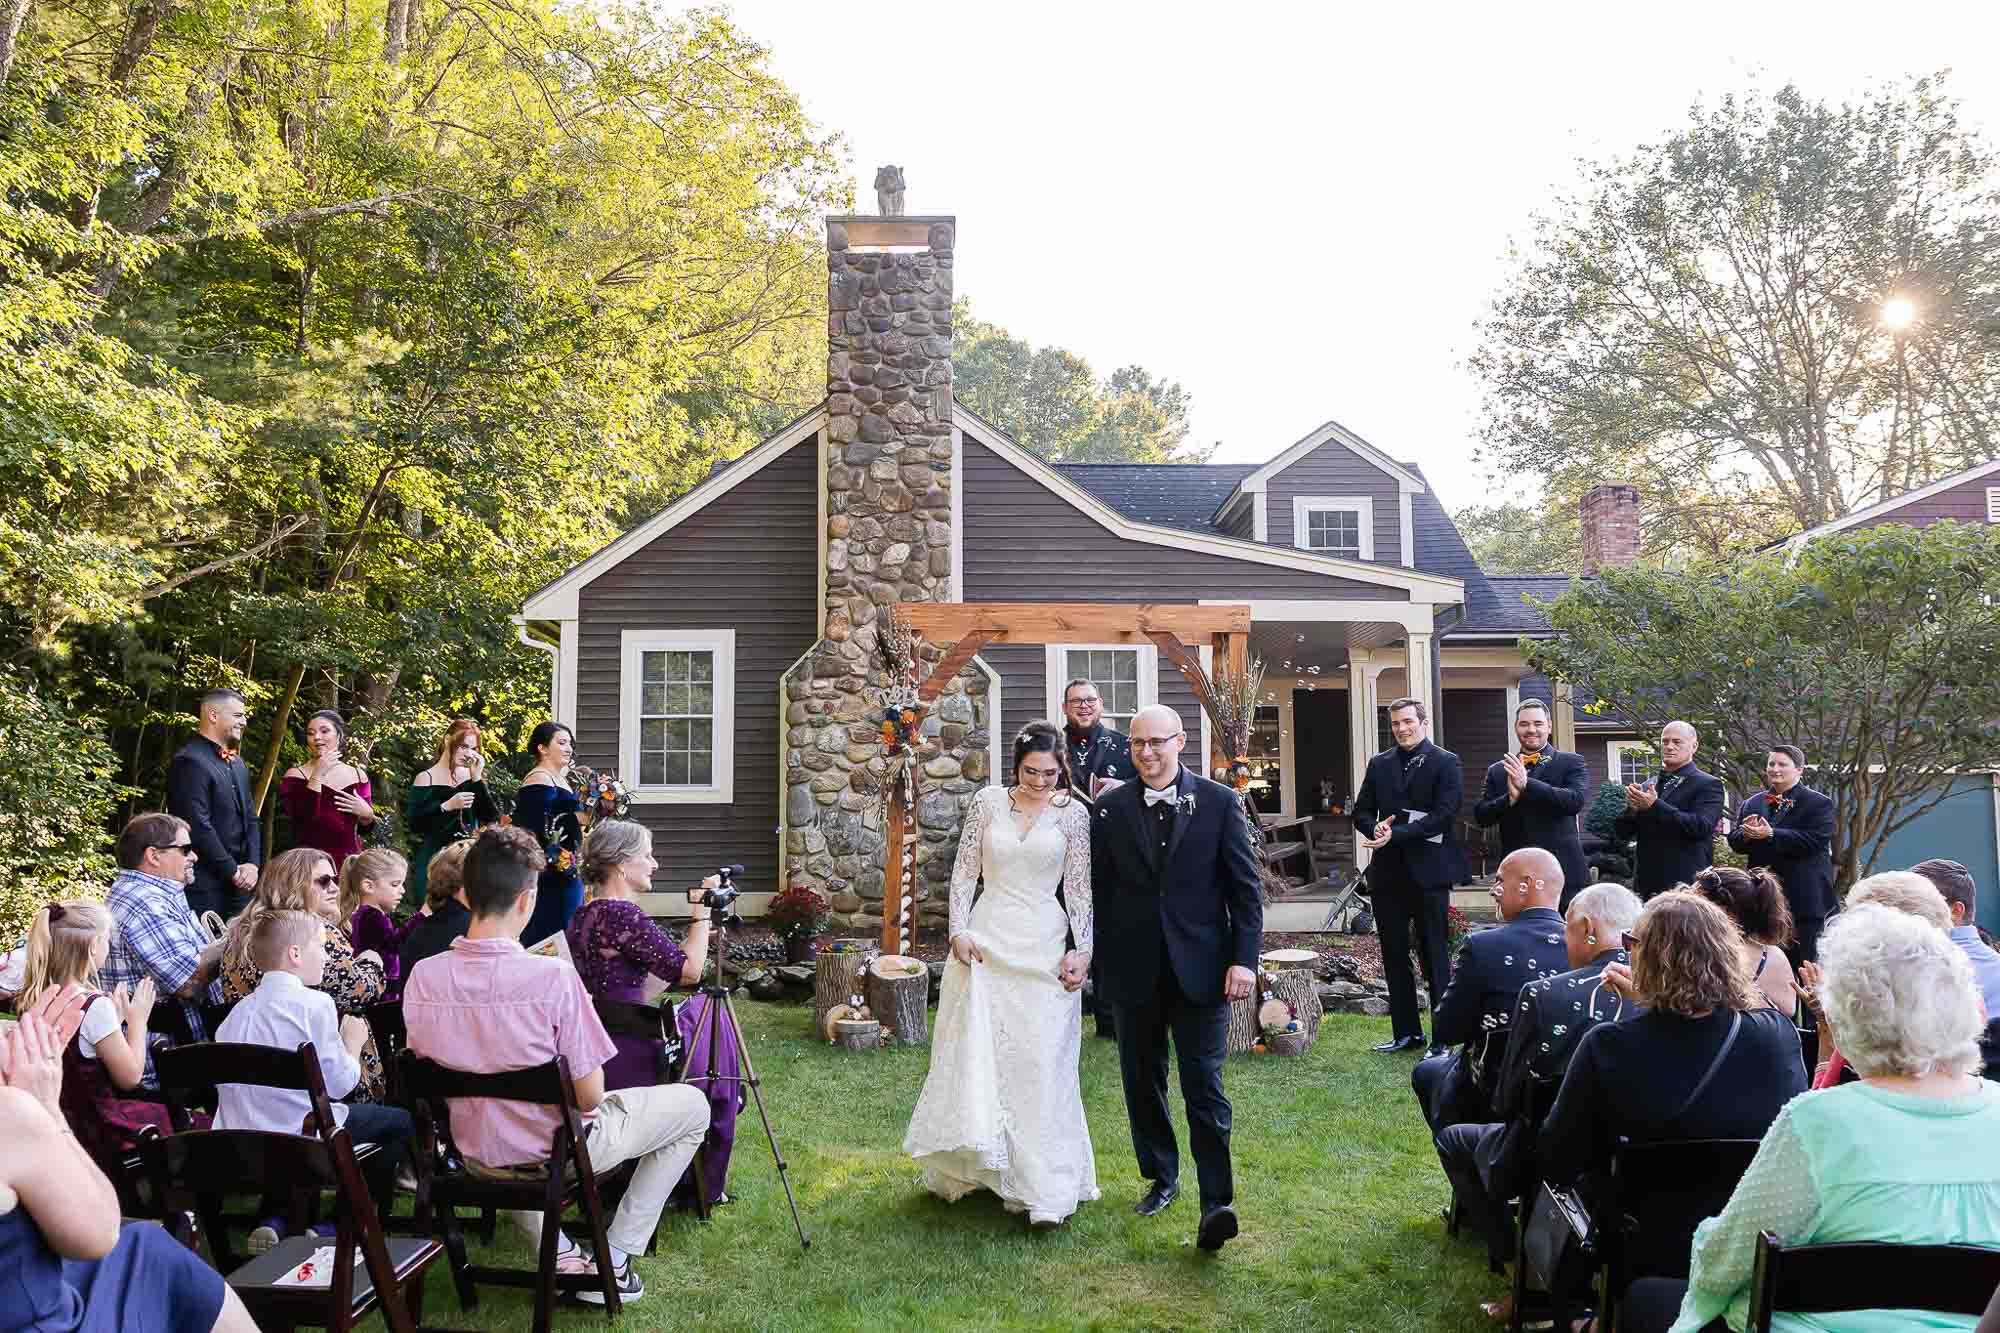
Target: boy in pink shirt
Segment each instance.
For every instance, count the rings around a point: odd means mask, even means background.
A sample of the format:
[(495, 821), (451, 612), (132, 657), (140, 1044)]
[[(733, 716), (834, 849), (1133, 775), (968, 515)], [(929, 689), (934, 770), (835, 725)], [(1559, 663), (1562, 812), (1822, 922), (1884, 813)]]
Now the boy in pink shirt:
[[(543, 856), (530, 833), (512, 826), (482, 831), (464, 861), (464, 891), (473, 916), (470, 927), (448, 950), (417, 963), (405, 982), (403, 1009), (410, 1049), (423, 1057), (466, 1072), (489, 1073), (544, 1065), (559, 1054), (567, 1059), (578, 1105), (584, 1113), (586, 1155), (597, 1172), (636, 1158), (640, 1165), (606, 1232), (622, 1301), (634, 1301), (645, 1292), (630, 1257), (645, 1250), (674, 1185), (680, 1180), (709, 1127), (709, 1106), (700, 1091), (685, 1084), (632, 1088), (605, 1094), (602, 1066), (616, 1052), (579, 977), (567, 961), (525, 953), (518, 939), (534, 910)], [(499, 1174), (545, 1166), (559, 1117), (555, 1109), (522, 1103), (456, 1098), (450, 1107), (452, 1135), (470, 1170)], [(591, 1263), (566, 1235), (559, 1238), (559, 1265), (564, 1272), (592, 1272)], [(601, 1293), (585, 1290), (579, 1298), (601, 1304)], [(516, 1218), (532, 1229), (535, 1215)]]

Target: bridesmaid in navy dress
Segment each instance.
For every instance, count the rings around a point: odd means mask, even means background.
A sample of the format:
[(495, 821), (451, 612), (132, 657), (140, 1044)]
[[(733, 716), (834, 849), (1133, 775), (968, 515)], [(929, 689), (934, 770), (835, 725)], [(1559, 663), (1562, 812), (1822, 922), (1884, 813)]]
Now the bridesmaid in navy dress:
[(528, 948), (564, 930), (582, 902), (580, 800), (566, 780), (574, 756), (574, 740), (570, 727), (554, 721), (543, 721), (531, 735), (528, 749), (536, 764), (524, 778), (516, 798), (513, 822), (536, 837), (548, 861), (540, 876), (536, 907), (520, 939)]
[[(567, 940), (574, 965), (592, 997), (644, 1004), (650, 976), (680, 988), (699, 985), (708, 953), (710, 922), (699, 914), (690, 922), (684, 946), (658, 927), (634, 898), (649, 890), (657, 867), (650, 831), (633, 821), (607, 819), (594, 826), (586, 841), (582, 867), (591, 897), (568, 925)], [(708, 996), (693, 995), (678, 1006), (676, 1020), (683, 1051), (680, 1081), (702, 1089), (710, 1103), (710, 1127), (699, 1158), (707, 1201), (723, 1201), (736, 1123), (744, 1095), (733, 1031), (726, 1022), (716, 1026), (713, 1050)], [(613, 1033), (617, 1053), (603, 1066), (606, 1092), (668, 1081), (661, 1067), (665, 1042)], [(690, 1203), (691, 1182), (684, 1180), (675, 1192), (675, 1203)], [(713, 876), (704, 884), (714, 888), (718, 882)]]

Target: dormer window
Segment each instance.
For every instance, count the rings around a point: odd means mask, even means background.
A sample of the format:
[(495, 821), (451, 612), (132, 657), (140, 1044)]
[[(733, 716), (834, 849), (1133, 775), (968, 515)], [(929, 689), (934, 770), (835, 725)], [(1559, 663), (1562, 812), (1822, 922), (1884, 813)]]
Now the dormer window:
[(1345, 497), (1299, 496), (1294, 498), (1294, 543), (1300, 549), (1341, 559), (1368, 561), (1374, 559), (1373, 498), (1365, 496)]

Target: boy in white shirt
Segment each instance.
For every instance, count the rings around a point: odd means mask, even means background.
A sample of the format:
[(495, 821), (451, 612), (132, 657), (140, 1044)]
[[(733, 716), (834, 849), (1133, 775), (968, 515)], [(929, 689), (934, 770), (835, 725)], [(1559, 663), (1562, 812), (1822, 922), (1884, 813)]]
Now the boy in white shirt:
[[(238, 1003), (216, 1032), (216, 1040), (295, 1050), (301, 1043), (313, 1042), (336, 1125), (345, 1125), (356, 1148), (373, 1142), (381, 1150), (368, 1165), (369, 1186), (385, 1216), (389, 1209), (397, 1171), (413, 1128), (411, 1117), (404, 1108), (339, 1102), (358, 1085), (361, 1073), (358, 1057), (370, 1034), (366, 1022), (356, 1016), (340, 1017), (331, 996), (315, 989), (325, 970), (324, 925), (318, 915), (284, 910), (263, 915), (252, 927), (250, 956), (264, 974), (257, 989)], [(214, 1127), (219, 1130), (254, 1130), (289, 1134), (316, 1133), (307, 1092), (244, 1084), (221, 1084)], [(280, 1219), (272, 1217), (250, 1234), (250, 1251), (260, 1254), (278, 1242)]]

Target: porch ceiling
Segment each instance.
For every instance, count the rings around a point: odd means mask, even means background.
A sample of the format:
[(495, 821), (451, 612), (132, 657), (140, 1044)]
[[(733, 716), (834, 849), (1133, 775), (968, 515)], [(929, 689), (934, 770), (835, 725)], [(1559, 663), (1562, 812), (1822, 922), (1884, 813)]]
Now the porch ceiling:
[(1321, 678), (1337, 676), (1347, 667), (1352, 650), (1373, 648), (1400, 641), (1405, 635), (1401, 625), (1385, 622), (1306, 622), (1262, 621), (1253, 623), (1249, 639), (1250, 651), (1263, 659), (1268, 673), (1274, 676), (1307, 676), (1309, 667), (1318, 667)]

